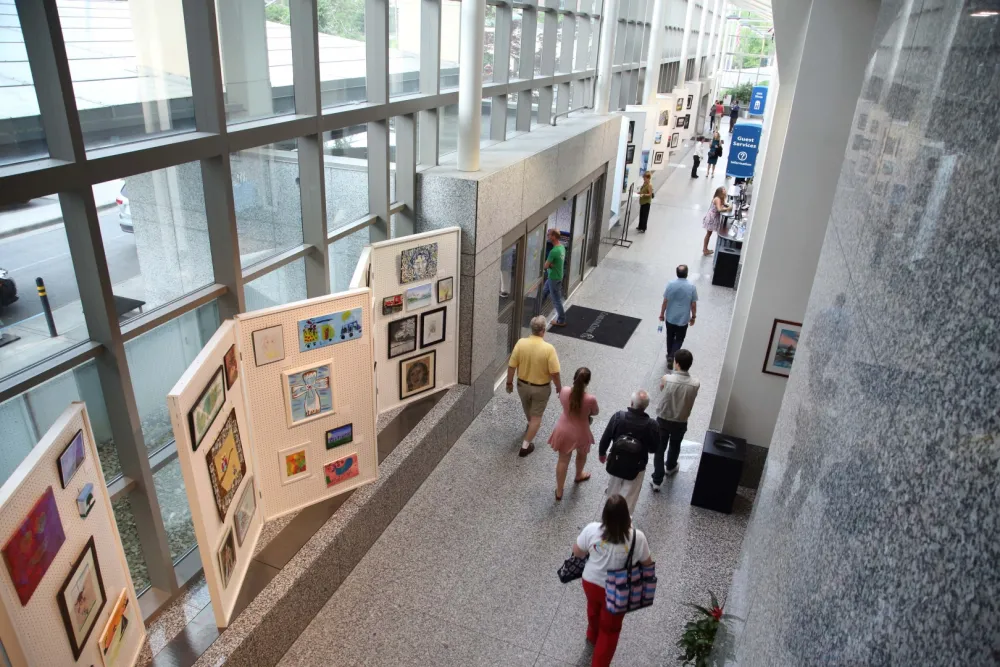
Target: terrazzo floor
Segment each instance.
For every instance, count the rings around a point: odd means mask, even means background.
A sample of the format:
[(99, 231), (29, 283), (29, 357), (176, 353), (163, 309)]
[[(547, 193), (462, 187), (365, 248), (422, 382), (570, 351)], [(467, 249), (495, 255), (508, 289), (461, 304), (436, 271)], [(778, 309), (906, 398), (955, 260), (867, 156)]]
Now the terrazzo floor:
[[(561, 585), (555, 573), (583, 525), (599, 517), (607, 476), (596, 460), (596, 446), (587, 465), (593, 480), (567, 489), (560, 504), (553, 498), (556, 455), (544, 444), (558, 415), (558, 403), (551, 400), (533, 455), (522, 459), (516, 455), (524, 425), (518, 399), (499, 391), (286, 654), (280, 665), (452, 666), (491, 665), (557, 666), (590, 664), (590, 649), (585, 640), (585, 599), (579, 582)], [(706, 603), (709, 589), (724, 596), (733, 572), (751, 506), (750, 499), (739, 496), (734, 514), (727, 516), (689, 506), (703, 434), (707, 428), (736, 292), (710, 284), (711, 258), (701, 258), (701, 219), (722, 176), (693, 180), (679, 167), (657, 192), (646, 235), (635, 235), (631, 249), (614, 248), (568, 301), (643, 319), (624, 350), (559, 336), (548, 338), (558, 349), (565, 378), (581, 365), (590, 366), (601, 411), (592, 428), (598, 439), (612, 413), (627, 406), (631, 392), (640, 386), (658, 394), (657, 380), (665, 370), (665, 343), (656, 328), (663, 287), (679, 263), (688, 263), (700, 296), (697, 325), (690, 330), (685, 346), (695, 354), (693, 372), (703, 387), (693, 412), (679, 471), (656, 495), (643, 488), (634, 520), (647, 534), (658, 568), (659, 582), (655, 606), (626, 617), (614, 664), (631, 667), (678, 664), (676, 643), (689, 612), (681, 602)]]

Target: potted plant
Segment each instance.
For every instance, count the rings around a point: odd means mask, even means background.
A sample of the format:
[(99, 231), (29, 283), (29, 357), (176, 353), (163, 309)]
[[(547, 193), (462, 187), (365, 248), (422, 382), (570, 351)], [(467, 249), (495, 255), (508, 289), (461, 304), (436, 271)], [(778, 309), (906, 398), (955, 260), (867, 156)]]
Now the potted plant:
[(684, 605), (696, 610), (698, 614), (686, 624), (681, 638), (677, 643), (684, 653), (677, 658), (684, 665), (693, 665), (697, 667), (723, 667), (725, 660), (723, 651), (717, 652), (715, 659), (711, 657), (713, 647), (718, 641), (721, 645), (730, 641), (731, 637), (723, 621), (737, 618), (724, 612), (715, 594), (710, 590), (710, 608), (688, 603)]

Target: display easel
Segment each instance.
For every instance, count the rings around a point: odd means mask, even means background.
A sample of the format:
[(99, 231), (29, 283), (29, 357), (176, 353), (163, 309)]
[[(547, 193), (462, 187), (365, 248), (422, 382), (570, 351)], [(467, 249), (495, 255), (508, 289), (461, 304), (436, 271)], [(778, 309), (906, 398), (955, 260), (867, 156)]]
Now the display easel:
[(632, 206), (634, 187), (634, 183), (629, 186), (626, 208), (620, 237), (611, 236), (602, 238), (602, 242), (619, 247), (630, 248), (633, 242), (627, 239), (627, 234), (630, 222), (629, 218)]

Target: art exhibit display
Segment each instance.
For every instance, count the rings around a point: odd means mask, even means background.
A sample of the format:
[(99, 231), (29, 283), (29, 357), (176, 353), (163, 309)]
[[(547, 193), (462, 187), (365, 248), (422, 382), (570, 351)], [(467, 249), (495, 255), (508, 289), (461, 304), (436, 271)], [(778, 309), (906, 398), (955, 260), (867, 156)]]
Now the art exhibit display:
[(115, 604), (112, 608), (109, 619), (99, 638), (99, 645), (104, 663), (104, 667), (116, 667), (120, 664), (127, 664), (119, 662), (121, 650), (124, 645), (129, 626), (135, 623), (129, 605), (129, 597), (126, 590), (122, 590)]
[(437, 298), (438, 304), (452, 300), (454, 295), (454, 277), (447, 277), (439, 280), (437, 284)]
[(401, 312), (403, 307), (403, 294), (398, 294), (389, 297), (385, 297), (382, 302), (382, 315), (386, 316)]
[(356, 308), (304, 320), (298, 322), (299, 351), (304, 352), (351, 340), (361, 339), (362, 333), (362, 308)]
[(678, 146), (679, 142), (679, 133), (673, 133), (670, 140), (670, 146), (671, 148), (675, 148)]
[(623, 182), (622, 189), (622, 193), (626, 193), (628, 189), (629, 167), (625, 165), (624, 172)]
[(687, 98), (686, 109), (691, 109), (693, 102), (693, 95), (688, 95)]
[(206, 457), (213, 494), (220, 520), (224, 521), (233, 498), (246, 472), (246, 467), (243, 449), (238, 428), (235, 409), (233, 409)]
[(224, 358), (224, 366), (226, 378), (226, 389), (230, 390), (238, 378), (238, 364), (236, 347), (234, 343), (228, 350)]
[(84, 446), (82, 429), (74, 435), (74, 436), (58, 458), (57, 463), (62, 488), (65, 489), (85, 460), (86, 455)]
[(446, 306), (421, 314), (421, 349), (444, 341), (446, 333)]
[(284, 350), (282, 325), (276, 325), (252, 332), (252, 339), (256, 366), (262, 366), (283, 360), (285, 355)]
[(682, 116), (677, 116), (675, 124), (675, 128), (683, 128), (684, 126), (684, 117)]
[(628, 126), (627, 139), (626, 144), (633, 144), (633, 138), (635, 125), (635, 121), (630, 120)]
[(353, 453), (343, 458), (324, 465), (324, 474), (327, 488), (331, 487), (358, 476), (359, 472), (358, 456), (357, 453)]
[(251, 476), (247, 483), (234, 512), (234, 524), (238, 546), (242, 546), (245, 537), (250, 526), (256, 510), (256, 489), (254, 480)]
[(662, 141), (662, 133), (660, 132), (656, 132), (654, 136), (654, 144), (660, 144)]
[(22, 606), (27, 605), (38, 585), (46, 573), (59, 550), (65, 541), (65, 535), (58, 511), (52, 487), (48, 487), (21, 523), (8, 540), (3, 549), (3, 555), (6, 567)]
[(417, 342), (417, 315), (404, 318), (388, 322), (388, 358), (391, 359), (416, 350)]
[(223, 589), (227, 588), (230, 580), (235, 569), (237, 559), (236, 546), (234, 540), (233, 530), (231, 527), (226, 533), (219, 548), (217, 555), (220, 576)]
[(635, 148), (635, 144), (629, 144), (626, 149), (626, 156), (625, 160), (626, 164), (632, 164), (634, 160)]
[(660, 126), (664, 126), (668, 125), (669, 121), (669, 110), (664, 110), (660, 112), (657, 125)]
[(772, 326), (767, 353), (762, 370), (764, 373), (786, 377), (790, 375), (801, 332), (802, 324), (797, 322), (775, 319)]
[(106, 595), (102, 576), (97, 558), (94, 539), (92, 536), (71, 568), (57, 596), (58, 605), (70, 643), (75, 660), (79, 658), (88, 639), (106, 603)]
[(657, 151), (654, 155), (653, 165), (659, 165), (663, 163), (663, 159), (664, 155), (663, 151)]
[(683, 108), (684, 101), (683, 99), (679, 97), (676, 104), (675, 110), (678, 111), (682, 111), (684, 107)]
[(438, 256), (438, 243), (432, 243), (401, 251), (400, 262), (400, 284), (406, 284), (435, 277), (437, 272)]
[(306, 443), (285, 449), (278, 452), (279, 461), (283, 471), (282, 483), (285, 484), (301, 480), (311, 475), (308, 466), (306, 447), (309, 443)]
[(406, 304), (406, 311), (418, 310), (433, 304), (432, 283), (421, 285), (408, 289), (405, 294)]
[(435, 387), (435, 366), (436, 360), (435, 351), (431, 350), (418, 356), (400, 361), (400, 400), (431, 390)]
[(325, 436), (326, 449), (332, 449), (353, 442), (353, 424), (347, 424), (342, 426), (326, 431)]
[(79, 515), (83, 518), (87, 517), (94, 506), (96, 502), (94, 494), (94, 488), (93, 484), (88, 482), (84, 486), (78, 495), (77, 500), (77, 507)]
[(197, 450), (216, 417), (221, 410), (225, 402), (224, 372), (221, 365), (191, 409), (188, 415), (193, 451)]
[(282, 374), (287, 421), (290, 427), (313, 420), (334, 412), (334, 400), (331, 380), (332, 374), (331, 364), (328, 362), (285, 371)]
[(685, 114), (683, 121), (684, 119), (683, 127), (688, 130), (690, 123), (690, 114)]

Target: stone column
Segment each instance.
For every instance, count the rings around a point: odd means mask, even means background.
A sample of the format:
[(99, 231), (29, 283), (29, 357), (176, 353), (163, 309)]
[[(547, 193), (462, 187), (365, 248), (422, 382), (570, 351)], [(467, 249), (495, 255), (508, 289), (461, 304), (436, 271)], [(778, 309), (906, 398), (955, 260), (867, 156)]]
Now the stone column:
[(461, 28), (459, 82), (458, 169), (462, 171), (478, 171), (480, 166), (480, 134), (482, 118), (483, 58), (485, 22), (485, 0), (463, 0), (461, 8)]

